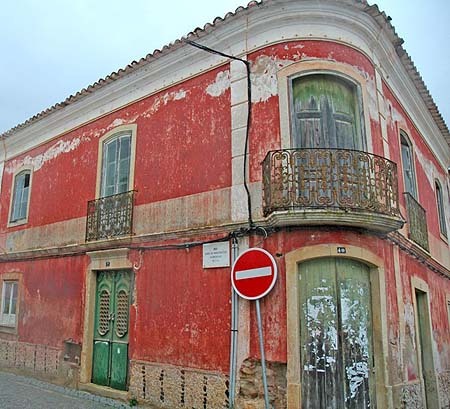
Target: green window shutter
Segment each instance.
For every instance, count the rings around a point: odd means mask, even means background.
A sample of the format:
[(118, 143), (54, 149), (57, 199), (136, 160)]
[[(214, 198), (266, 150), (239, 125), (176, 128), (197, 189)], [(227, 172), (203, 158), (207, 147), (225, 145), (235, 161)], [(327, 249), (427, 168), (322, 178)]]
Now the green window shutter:
[(322, 74), (314, 74), (296, 78), (292, 82), (293, 108), (293, 142), (295, 148), (331, 148), (354, 149), (362, 150), (365, 145), (362, 134), (361, 119), (361, 111), (356, 86), (343, 79), (335, 76)]
[(443, 197), (441, 188), (440, 184), (436, 181), (435, 184), (436, 196), (438, 215), (439, 221), (440, 231), (443, 236), (447, 238), (447, 231), (445, 214)]
[(129, 188), (130, 161), (131, 151), (131, 133), (124, 133), (109, 139), (104, 143), (103, 148), (102, 174), (101, 189), (101, 196), (103, 197), (126, 192)]
[(20, 173), (15, 177), (14, 184), (14, 188), (13, 207), (11, 217), (11, 222), (17, 221), (26, 218), (28, 203), (30, 180), (30, 171), (25, 171)]
[(417, 200), (417, 195), (415, 185), (415, 176), (413, 158), (411, 147), (407, 137), (402, 133), (401, 136), (401, 152), (403, 168), (403, 172), (405, 188), (405, 191), (409, 193)]

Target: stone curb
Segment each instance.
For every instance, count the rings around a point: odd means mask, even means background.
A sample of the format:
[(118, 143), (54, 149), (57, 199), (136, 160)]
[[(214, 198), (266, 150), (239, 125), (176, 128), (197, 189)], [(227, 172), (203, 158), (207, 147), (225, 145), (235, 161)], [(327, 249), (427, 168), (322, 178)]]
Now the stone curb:
[(86, 392), (75, 389), (69, 388), (62, 386), (53, 384), (46, 382), (33, 378), (19, 375), (9, 372), (0, 371), (0, 375), (1, 374), (7, 375), (13, 377), (21, 382), (32, 385), (40, 387), (69, 396), (76, 397), (90, 401), (99, 403), (104, 404), (110, 406), (114, 408), (125, 409), (132, 409), (132, 407), (122, 402), (120, 402), (110, 398), (103, 397)]

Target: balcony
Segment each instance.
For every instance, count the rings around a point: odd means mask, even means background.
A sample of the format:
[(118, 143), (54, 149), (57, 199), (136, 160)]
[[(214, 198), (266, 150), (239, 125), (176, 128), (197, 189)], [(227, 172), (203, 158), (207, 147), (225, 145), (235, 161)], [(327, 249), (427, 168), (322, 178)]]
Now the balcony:
[(429, 251), (428, 235), (426, 215), (426, 211), (422, 207), (410, 193), (404, 192), (405, 197), (407, 213), (409, 232), (409, 239), (413, 241), (419, 245), (425, 250)]
[(134, 191), (131, 191), (94, 200), (88, 202), (86, 228), (86, 242), (92, 241), (115, 238), (132, 234), (133, 216)]
[(404, 223), (400, 213), (397, 180), (397, 171), (396, 164), (389, 160), (376, 155), (360, 151), (340, 149), (291, 149), (285, 150), (269, 151), (263, 162), (263, 210), (269, 224), (277, 226), (290, 225), (327, 225), (350, 226), (374, 230), (387, 233), (401, 228)]

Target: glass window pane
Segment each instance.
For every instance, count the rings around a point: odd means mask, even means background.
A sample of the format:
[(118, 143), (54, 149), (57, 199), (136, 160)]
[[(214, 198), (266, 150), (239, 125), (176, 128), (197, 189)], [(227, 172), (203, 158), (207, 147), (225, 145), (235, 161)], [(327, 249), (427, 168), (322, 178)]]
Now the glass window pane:
[(117, 144), (117, 140), (113, 140), (107, 144), (106, 159), (106, 161), (109, 165), (109, 163), (114, 163), (116, 159)]
[(415, 198), (417, 198), (415, 187), (415, 179), (412, 154), (411, 149), (409, 144), (403, 135), (401, 137), (401, 150), (403, 169), (404, 182), (405, 186), (405, 191), (411, 194)]
[(122, 137), (121, 142), (120, 150), (120, 154), (119, 158), (122, 159), (128, 158), (130, 154), (130, 137), (128, 136), (124, 136), (126, 137)]
[(3, 308), (2, 310), (4, 314), (9, 314), (9, 310), (11, 294), (11, 283), (7, 282), (4, 282), (3, 304)]
[(438, 213), (440, 229), (441, 234), (445, 237), (447, 237), (447, 232), (445, 216), (444, 205), (442, 193), (440, 186), (436, 181), (435, 187), (436, 191), (436, 196)]
[(131, 138), (130, 134), (122, 134), (104, 145), (104, 150), (102, 180), (101, 192), (102, 196), (112, 195), (125, 192), (128, 190), (130, 166)]
[(17, 282), (13, 282), (12, 285), (12, 294), (11, 305), (10, 314), (16, 314), (17, 295), (18, 290), (18, 286)]
[(29, 187), (23, 188), (22, 195), (19, 207), (19, 218), (22, 219), (26, 217), (28, 201), (28, 197)]
[(128, 157), (127, 159), (120, 161), (119, 168), (119, 185), (124, 188), (122, 189), (124, 190), (120, 189), (118, 193), (122, 193), (128, 190), (129, 170), (129, 161)]
[(27, 188), (29, 187), (30, 179), (30, 174), (28, 173), (27, 172), (24, 176), (24, 187)]

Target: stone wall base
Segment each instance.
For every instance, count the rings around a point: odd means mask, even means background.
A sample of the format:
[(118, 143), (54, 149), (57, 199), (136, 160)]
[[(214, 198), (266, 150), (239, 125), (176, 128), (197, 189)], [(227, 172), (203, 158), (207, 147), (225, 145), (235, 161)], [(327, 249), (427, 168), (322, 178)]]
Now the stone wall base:
[(450, 408), (450, 371), (446, 371), (448, 372), (443, 372), (439, 374), (438, 375), (438, 387), (440, 399), (441, 408)]
[(0, 368), (6, 370), (23, 375), (30, 376), (49, 381), (58, 384), (76, 388), (78, 384), (78, 376), (79, 370), (78, 365), (69, 364), (63, 360), (64, 351), (61, 349), (45, 345), (27, 343), (16, 341), (0, 340)]
[[(264, 390), (262, 376), (262, 369), (260, 360), (248, 359), (243, 362), (240, 370), (239, 377), (239, 381), (237, 386), (236, 409), (265, 409)], [(269, 402), (272, 408), (277, 409), (285, 409), (287, 406), (286, 393), (287, 389), (286, 374), (286, 364), (271, 362), (266, 362), (266, 372), (269, 398)]]
[(136, 399), (140, 402), (149, 404), (159, 408), (181, 409), (190, 408), (213, 409), (228, 409), (228, 377), (222, 374), (204, 371), (188, 369), (160, 364), (131, 360), (130, 365), (130, 377), (129, 396)]

